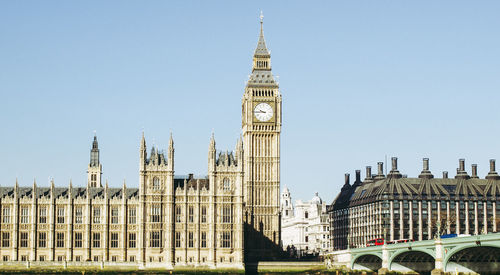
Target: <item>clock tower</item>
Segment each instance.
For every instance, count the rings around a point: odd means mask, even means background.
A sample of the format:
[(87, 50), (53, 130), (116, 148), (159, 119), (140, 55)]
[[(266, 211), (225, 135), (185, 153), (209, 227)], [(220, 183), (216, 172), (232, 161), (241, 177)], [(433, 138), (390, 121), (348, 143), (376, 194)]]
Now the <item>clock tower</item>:
[(252, 72), (246, 85), (242, 101), (242, 131), (244, 143), (244, 157), (245, 169), (244, 178), (245, 222), (246, 226), (245, 247), (246, 252), (249, 257), (266, 257), (273, 248), (279, 248), (281, 238), (280, 211), (280, 136), (282, 121), (281, 112), (282, 100), (278, 85), (271, 71), (271, 64), (270, 53), (267, 49), (263, 33), (263, 15), (260, 19), (260, 34), (257, 46), (254, 53)]

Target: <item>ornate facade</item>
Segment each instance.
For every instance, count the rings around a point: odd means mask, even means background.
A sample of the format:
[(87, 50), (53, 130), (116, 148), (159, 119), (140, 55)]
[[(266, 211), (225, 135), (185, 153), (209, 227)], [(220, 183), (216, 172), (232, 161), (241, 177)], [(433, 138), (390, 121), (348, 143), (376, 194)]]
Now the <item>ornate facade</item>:
[(340, 193), (328, 209), (330, 216), (332, 241), (332, 245), (335, 250), (365, 246), (368, 240), (383, 237), (386, 241), (411, 240), (417, 241), (433, 239), (438, 234), (476, 235), (497, 232), (500, 225), (500, 177), (495, 170), (495, 160), (490, 160), (490, 170), (484, 179), (480, 179), (477, 173), (477, 164), (472, 164), (470, 176), (465, 169), (465, 159), (460, 159), (455, 178), (448, 178), (448, 172), (443, 172), (442, 178), (435, 178), (429, 169), (429, 159), (423, 158), (423, 170), (417, 178), (409, 178), (398, 171), (397, 158), (392, 158), (392, 170), (384, 176), (382, 161), (378, 163), (378, 174), (371, 175), (371, 167), (366, 167), (366, 178), (361, 180), (360, 170), (356, 170), (356, 180), (351, 186), (348, 173)]
[(253, 260), (252, 255), (264, 255), (280, 244), (279, 191), (281, 112), (281, 96), (271, 72), (270, 55), (264, 40), (261, 16), (261, 27), (258, 45), (253, 56), (253, 69), (242, 99), (242, 137), (238, 140), (234, 152), (218, 152), (213, 134), (210, 140), (208, 154), (208, 176), (201, 178), (175, 176), (174, 170), (174, 143), (171, 135), (167, 151), (163, 152), (153, 147), (148, 155), (144, 133), (140, 142), (139, 188), (128, 188), (124, 182), (122, 188), (109, 188), (107, 181), (103, 186), (101, 182), (102, 174), (97, 137), (93, 140), (88, 169), (87, 187), (73, 187), (71, 181), (68, 188), (55, 187), (53, 180), (50, 187), (37, 187), (36, 182), (30, 187), (4, 187), (0, 187), (0, 260), (40, 262), (51, 261), (78, 262), (126, 262), (145, 267), (205, 266), (213, 268), (244, 268), (245, 254)]
[(298, 200), (292, 203), (291, 195), (289, 189), (285, 187), (281, 195), (282, 223), (282, 235), (283, 247), (287, 247), (287, 251), (291, 251), (293, 246), (298, 255), (317, 254), (324, 254), (330, 251), (330, 229), (329, 216), (326, 210), (328, 205), (318, 196), (318, 193), (309, 201)]

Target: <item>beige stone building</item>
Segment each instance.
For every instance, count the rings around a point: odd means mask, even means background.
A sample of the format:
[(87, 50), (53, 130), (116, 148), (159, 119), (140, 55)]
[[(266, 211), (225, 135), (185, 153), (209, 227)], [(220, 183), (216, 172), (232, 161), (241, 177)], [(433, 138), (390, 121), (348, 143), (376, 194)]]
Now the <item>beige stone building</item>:
[(261, 17), (261, 27), (258, 45), (254, 53), (252, 74), (247, 84), (242, 101), (242, 137), (238, 140), (234, 152), (218, 152), (213, 135), (210, 140), (208, 154), (208, 176), (200, 178), (174, 176), (174, 143), (171, 136), (166, 153), (152, 147), (148, 155), (144, 134), (140, 143), (139, 188), (128, 188), (124, 182), (122, 188), (109, 188), (108, 183), (102, 184), (102, 166), (100, 162), (97, 138), (93, 141), (88, 168), (88, 182), (86, 187), (73, 187), (71, 181), (68, 187), (55, 187), (53, 180), (50, 187), (38, 187), (35, 182), (31, 187), (5, 187), (0, 187), (0, 261), (5, 262), (19, 261), (36, 263), (49, 262), (127, 263), (133, 266), (173, 268), (179, 266), (204, 266), (212, 268), (243, 268), (245, 260), (271, 256), (280, 246), (280, 211), (279, 207), (280, 169), (281, 97), (276, 82), (271, 72), (270, 55), (264, 40)]

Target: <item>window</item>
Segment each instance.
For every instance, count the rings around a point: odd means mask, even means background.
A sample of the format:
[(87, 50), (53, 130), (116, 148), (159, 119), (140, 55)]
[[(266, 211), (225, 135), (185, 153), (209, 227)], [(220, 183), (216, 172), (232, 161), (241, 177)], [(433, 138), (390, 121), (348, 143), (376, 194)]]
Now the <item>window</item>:
[(179, 232), (175, 232), (175, 247), (179, 248), (180, 246), (181, 248), (181, 233)]
[(157, 189), (156, 190), (160, 189), (160, 181), (158, 177), (154, 177), (153, 180), (153, 189)]
[(230, 191), (231, 187), (230, 184), (230, 180), (228, 178), (224, 178), (223, 181), (223, 190), (226, 191)]
[(116, 262), (117, 260), (117, 256), (112, 256), (112, 262)]
[(135, 248), (136, 246), (136, 233), (129, 233), (129, 248)]
[(40, 255), (39, 257), (39, 261), (45, 261), (45, 256), (44, 255)]
[(2, 257), (3, 261), (9, 261), (9, 256), (7, 255), (5, 255)]
[(57, 261), (60, 261), (61, 262), (65, 260), (65, 256), (61, 255), (57, 256)]
[(94, 256), (94, 262), (98, 262), (99, 260), (99, 256)]
[(175, 209), (175, 221), (177, 222), (181, 222), (181, 216), (182, 218), (181, 214), (182, 210), (181, 212), (181, 208), (180, 206), (176, 206)]
[(93, 247), (96, 248), (100, 248), (100, 233), (93, 233)]
[(201, 232), (201, 246), (202, 248), (206, 248), (207, 246), (207, 237), (206, 239), (207, 235), (206, 232)]
[(61, 224), (64, 223), (64, 214), (65, 210), (64, 207), (58, 207), (57, 210), (57, 223)]
[(56, 247), (61, 248), (65, 247), (64, 246), (64, 233), (62, 232), (57, 232), (56, 235)]
[(161, 222), (160, 215), (160, 213), (161, 209), (159, 205), (153, 205), (151, 209), (151, 222), (152, 222), (156, 223)]
[(136, 209), (134, 206), (133, 208), (129, 208), (129, 212), (128, 223), (131, 224), (135, 224), (136, 222)]
[(83, 234), (80, 232), (76, 232), (74, 236), (75, 236), (74, 239), (75, 237), (75, 242), (74, 244), (75, 248), (81, 248), (83, 243)]
[(305, 236), (305, 242), (308, 242), (308, 236)]
[(130, 256), (129, 259), (130, 262), (135, 262), (135, 256)]
[(111, 233), (111, 248), (118, 248), (119, 241), (119, 237), (118, 233)]
[(21, 261), (27, 261), (27, 255), (21, 255)]
[(229, 205), (224, 205), (222, 208), (222, 223), (231, 223), (231, 206)]
[(21, 207), (21, 217), (20, 222), (21, 224), (25, 224), (29, 223), (29, 208), (27, 207)]
[(28, 247), (28, 232), (20, 232), (20, 247)]
[(160, 231), (153, 231), (151, 232), (150, 233), (150, 247), (160, 247)]
[(2, 232), (2, 247), (10, 247), (10, 233), (8, 232)]
[(83, 215), (83, 212), (82, 207), (76, 207), (75, 210), (75, 222), (76, 224), (80, 224), (84, 221), (82, 219)]
[(307, 219), (309, 216), (307, 210), (304, 214), (304, 217)]
[(118, 218), (119, 212), (117, 207), (113, 207), (111, 210), (111, 223), (113, 224), (117, 224), (118, 222)]
[(93, 223), (97, 223), (96, 224), (100, 223), (100, 208), (95, 206), (93, 208)]
[(194, 234), (191, 230), (189, 233), (188, 231), (188, 247), (192, 248), (193, 246), (194, 248)]
[(44, 224), (47, 222), (47, 208), (45, 207), (40, 207), (39, 210), (39, 223)]
[(38, 247), (43, 248), (47, 247), (46, 246), (47, 233), (45, 232), (39, 232), (38, 235)]
[(81, 262), (81, 256), (75, 256), (75, 261), (79, 262), (80, 260)]
[(201, 223), (206, 223), (207, 221), (207, 208), (206, 206), (202, 206), (201, 209)]
[(221, 247), (226, 248), (230, 248), (231, 246), (231, 233), (228, 231), (224, 231), (223, 233), (222, 231), (221, 246)]
[(10, 223), (10, 207), (8, 206), (4, 206), (2, 210), (2, 223), (7, 224), (5, 223)]
[(188, 211), (188, 221), (189, 223), (193, 223), (194, 221), (194, 208), (193, 206), (189, 206)]

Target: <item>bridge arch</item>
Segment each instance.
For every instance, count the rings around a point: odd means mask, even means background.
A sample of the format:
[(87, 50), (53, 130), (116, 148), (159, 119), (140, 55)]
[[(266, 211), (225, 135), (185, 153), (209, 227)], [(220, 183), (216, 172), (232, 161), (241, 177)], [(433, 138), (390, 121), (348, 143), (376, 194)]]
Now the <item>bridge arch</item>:
[(445, 272), (453, 272), (456, 270), (460, 272), (473, 272), (483, 274), (496, 274), (500, 273), (500, 245), (492, 244), (479, 245), (475, 244), (468, 244), (455, 247), (449, 251), (444, 258), (444, 268)]
[(367, 270), (378, 271), (382, 266), (382, 255), (377, 253), (364, 253), (356, 256), (352, 259), (351, 264), (351, 269), (356, 270)]
[(389, 270), (403, 272), (416, 272), (420, 274), (429, 274), (435, 267), (435, 256), (431, 255), (430, 251), (422, 249), (412, 249), (410, 250), (406, 249), (398, 251), (391, 256), (389, 260)]

